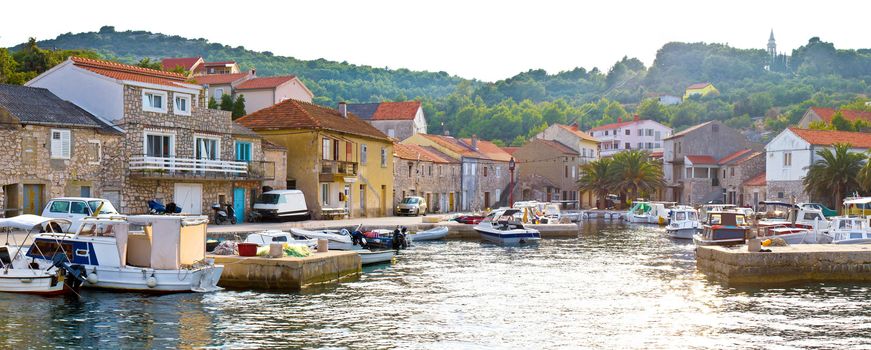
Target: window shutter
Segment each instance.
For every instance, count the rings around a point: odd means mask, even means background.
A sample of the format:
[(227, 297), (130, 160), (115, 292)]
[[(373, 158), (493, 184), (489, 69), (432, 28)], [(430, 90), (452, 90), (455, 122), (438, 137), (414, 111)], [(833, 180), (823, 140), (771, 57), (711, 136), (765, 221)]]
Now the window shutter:
[(51, 139), (50, 146), (51, 158), (60, 159), (69, 159), (71, 155), (71, 135), (69, 130), (51, 130)]
[(66, 130), (61, 132), (62, 140), (62, 152), (61, 154), (64, 159), (69, 159), (71, 156), (71, 135), (69, 130)]

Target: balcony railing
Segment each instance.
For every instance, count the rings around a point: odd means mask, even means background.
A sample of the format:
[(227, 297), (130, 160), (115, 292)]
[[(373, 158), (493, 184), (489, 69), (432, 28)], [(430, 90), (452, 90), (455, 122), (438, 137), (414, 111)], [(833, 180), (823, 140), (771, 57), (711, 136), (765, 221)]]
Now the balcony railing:
[(213, 179), (217, 180), (228, 179), (269, 180), (274, 179), (275, 171), (274, 162), (260, 161), (248, 161), (215, 160), (173, 157), (156, 157), (141, 155), (135, 155), (130, 158), (130, 164), (131, 175), (146, 178), (174, 178), (197, 179)]
[(332, 182), (338, 177), (356, 177), (358, 169), (358, 164), (355, 162), (328, 160), (320, 160), (320, 182)]

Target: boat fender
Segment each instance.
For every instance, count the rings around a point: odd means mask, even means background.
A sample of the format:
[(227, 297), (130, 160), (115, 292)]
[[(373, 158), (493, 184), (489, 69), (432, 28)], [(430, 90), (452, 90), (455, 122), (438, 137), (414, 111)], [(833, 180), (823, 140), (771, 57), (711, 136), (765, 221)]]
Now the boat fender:
[(86, 279), (89, 284), (97, 284), (99, 281), (98, 275), (95, 273), (92, 273), (88, 274)]
[(154, 288), (158, 285), (157, 280), (152, 274), (152, 276), (147, 278), (146, 281), (146, 285), (150, 288)]

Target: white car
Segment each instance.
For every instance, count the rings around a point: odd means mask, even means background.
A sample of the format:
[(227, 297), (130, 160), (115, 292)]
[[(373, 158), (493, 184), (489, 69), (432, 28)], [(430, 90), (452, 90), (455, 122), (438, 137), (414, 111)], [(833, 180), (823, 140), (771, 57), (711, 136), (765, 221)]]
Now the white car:
[[(114, 207), (108, 200), (97, 198), (75, 197), (64, 197), (60, 198), (55, 198), (50, 200), (42, 212), (42, 217), (54, 218), (58, 218), (70, 220), (72, 225), (64, 230), (68, 232), (77, 232), (84, 218), (92, 216), (120, 215)], [(99, 214), (95, 213), (102, 203)]]
[(273, 190), (262, 194), (257, 200), (254, 205), (253, 209), (264, 218), (275, 219), (279, 218), (284, 219), (296, 219), (309, 220), (311, 217), (311, 213), (307, 208), (303, 192), (299, 190)]

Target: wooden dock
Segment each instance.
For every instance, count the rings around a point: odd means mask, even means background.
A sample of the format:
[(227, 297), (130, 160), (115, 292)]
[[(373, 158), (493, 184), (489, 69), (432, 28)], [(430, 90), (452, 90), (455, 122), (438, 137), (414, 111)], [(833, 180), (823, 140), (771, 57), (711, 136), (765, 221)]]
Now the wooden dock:
[(311, 256), (302, 258), (298, 257), (288, 257), (278, 258), (207, 255), (208, 258), (214, 258), (216, 264), (225, 265), (218, 285), (226, 288), (245, 289), (298, 290), (316, 284), (341, 281), (358, 277), (362, 271), (360, 257), (357, 253), (349, 251), (330, 251), (323, 253), (315, 253)]
[(726, 247), (703, 246), (698, 247), (696, 257), (698, 270), (710, 277), (731, 284), (771, 285), (793, 282), (871, 282), (871, 245), (802, 244), (783, 247), (765, 247), (773, 252), (749, 252), (746, 246)]

